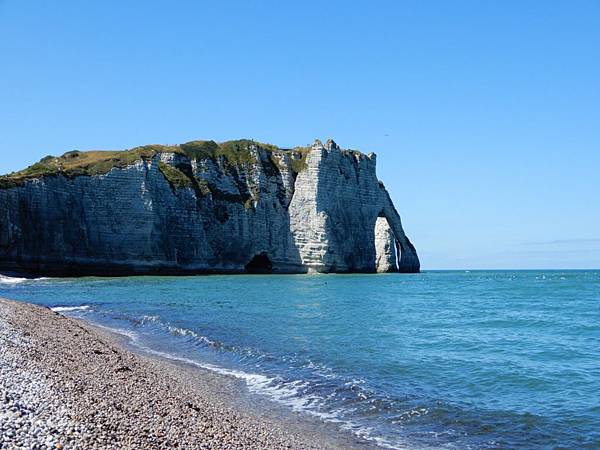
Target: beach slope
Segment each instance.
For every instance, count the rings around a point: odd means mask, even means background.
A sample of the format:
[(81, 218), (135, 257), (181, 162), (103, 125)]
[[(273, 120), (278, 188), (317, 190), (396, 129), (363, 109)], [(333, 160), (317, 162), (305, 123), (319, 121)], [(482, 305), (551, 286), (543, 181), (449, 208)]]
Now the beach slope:
[(160, 360), (145, 357), (128, 350), (111, 334), (80, 321), (65, 317), (49, 309), (29, 304), (0, 299), (0, 448), (228, 448), (352, 448), (351, 442), (316, 431), (309, 433), (267, 414), (260, 414), (234, 406), (219, 389), (219, 384), (209, 375)]

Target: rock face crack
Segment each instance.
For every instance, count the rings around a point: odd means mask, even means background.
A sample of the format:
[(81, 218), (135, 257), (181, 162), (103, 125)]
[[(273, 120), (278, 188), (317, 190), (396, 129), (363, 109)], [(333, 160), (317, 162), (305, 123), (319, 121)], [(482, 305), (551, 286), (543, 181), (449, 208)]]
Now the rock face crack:
[[(400, 217), (387, 191), (376, 175), (376, 155), (342, 149), (330, 139), (324, 146), (319, 140), (310, 147), (286, 151), (249, 144), (248, 151), (210, 158), (191, 156), (167, 149), (96, 175), (70, 176), (48, 174), (0, 185), (0, 269), (50, 276), (215, 273), (396, 272), (419, 272), (420, 265), (416, 250), (404, 232)], [(83, 157), (81, 152), (69, 158)]]

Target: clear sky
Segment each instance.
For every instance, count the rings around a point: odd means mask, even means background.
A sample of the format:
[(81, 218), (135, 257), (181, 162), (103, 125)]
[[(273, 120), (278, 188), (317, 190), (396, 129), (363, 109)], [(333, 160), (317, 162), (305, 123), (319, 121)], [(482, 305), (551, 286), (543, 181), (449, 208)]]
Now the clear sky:
[(21, 169), (48, 154), (58, 155), (73, 149), (121, 149), (149, 143), (178, 143), (196, 139), (226, 140), (245, 137), (289, 147), (333, 137), (341, 146), (378, 153), (378, 174), (387, 186), (403, 218), (405, 229), (420, 253), (423, 268), (600, 268), (600, 0), (544, 1), (273, 1), (38, 1), (0, 0), (0, 173)]

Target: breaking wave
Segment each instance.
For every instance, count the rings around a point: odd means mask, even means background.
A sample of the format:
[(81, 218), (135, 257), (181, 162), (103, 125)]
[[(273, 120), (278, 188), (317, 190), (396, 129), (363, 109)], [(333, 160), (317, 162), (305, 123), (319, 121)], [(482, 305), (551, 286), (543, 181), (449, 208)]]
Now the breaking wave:
[[(147, 354), (189, 365), (243, 381), (249, 393), (261, 395), (296, 412), (303, 412), (326, 422), (332, 423), (362, 439), (373, 442), (382, 447), (391, 448), (405, 448), (397, 442), (392, 443), (379, 434), (375, 428), (355, 419), (353, 413), (360, 409), (371, 409), (379, 406), (380, 400), (369, 391), (363, 388), (364, 380), (345, 378), (330, 368), (312, 361), (299, 359), (291, 355), (277, 357), (249, 347), (240, 347), (216, 341), (190, 329), (174, 325), (156, 315), (135, 316), (116, 311), (105, 311), (99, 314), (111, 320), (110, 326), (101, 318), (102, 325), (92, 319), (94, 324), (111, 331), (128, 337), (130, 344)], [(349, 396), (355, 399), (347, 404)], [(202, 348), (203, 354), (197, 353)]]
[(80, 312), (89, 311), (92, 309), (91, 306), (87, 305), (82, 305), (80, 306), (56, 306), (51, 308), (52, 311), (60, 313), (71, 312)]
[(0, 284), (18, 284), (26, 282), (38, 281), (42, 280), (46, 280), (49, 279), (44, 277), (42, 278), (31, 278), (13, 277), (5, 275), (0, 274)]

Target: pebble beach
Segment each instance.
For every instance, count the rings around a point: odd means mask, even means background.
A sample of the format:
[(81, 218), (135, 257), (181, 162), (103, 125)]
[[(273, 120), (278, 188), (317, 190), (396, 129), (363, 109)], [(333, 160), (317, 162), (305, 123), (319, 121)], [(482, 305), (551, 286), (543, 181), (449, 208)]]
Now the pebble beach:
[(235, 405), (219, 377), (131, 352), (113, 335), (84, 322), (65, 317), (47, 308), (0, 298), (0, 448), (55, 449), (67, 448), (80, 449), (105, 448), (274, 449), (365, 448), (359, 443), (293, 423), (289, 418), (280, 420), (273, 414), (259, 414)]

